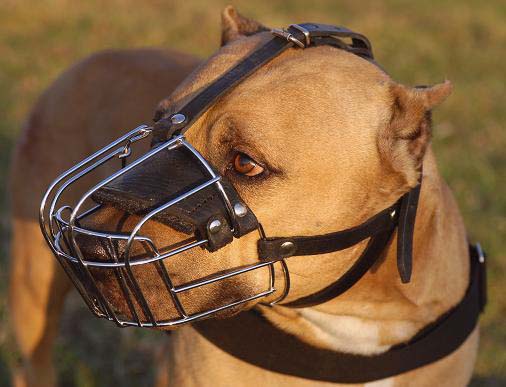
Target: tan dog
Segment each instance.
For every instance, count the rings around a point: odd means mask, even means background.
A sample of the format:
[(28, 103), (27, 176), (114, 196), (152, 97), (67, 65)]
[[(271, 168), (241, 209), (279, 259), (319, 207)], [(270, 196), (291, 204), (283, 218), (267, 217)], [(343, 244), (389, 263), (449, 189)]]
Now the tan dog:
[[(390, 244), (383, 261), (343, 295), (317, 307), (298, 309), (259, 306), (256, 301), (221, 314), (221, 318), (252, 306), (260, 309), (266, 318), (283, 330), (317, 347), (358, 354), (376, 354), (408, 339), (461, 300), (468, 283), (469, 265), (464, 227), (453, 198), (438, 173), (430, 145), (429, 112), (451, 93), (449, 82), (426, 89), (410, 89), (396, 83), (374, 65), (351, 54), (328, 46), (303, 50), (288, 50), (236, 87), (197, 121), (186, 137), (223, 174), (228, 177), (271, 235), (315, 235), (355, 226), (391, 204), (417, 183), (419, 166), (423, 162), (424, 180), (416, 225), (413, 281), (405, 286), (399, 282), (395, 261), (395, 244)], [(148, 78), (157, 80), (137, 85), (141, 91), (111, 107), (99, 102), (87, 106), (86, 92), (74, 93), (77, 81), (98, 71), (117, 82), (118, 72), (107, 70), (111, 56), (99, 57), (69, 72), (41, 101), (29, 121), (28, 132), (20, 146), (14, 169), (14, 258), (11, 303), (14, 324), (41, 307), (50, 313), (40, 313), (31, 336), (17, 330), (22, 353), (38, 368), (48, 363), (47, 343), (54, 337), (54, 330), (46, 331), (48, 325), (56, 322), (63, 300), (56, 295), (68, 288), (45, 250), (45, 265), (54, 269), (27, 272), (26, 267), (35, 265), (35, 259), (27, 262), (36, 247), (40, 262), (42, 240), (33, 217), (38, 200), (25, 191), (25, 178), (44, 187), (58, 171), (118, 134), (95, 131), (97, 121), (101, 128), (134, 126), (131, 118), (141, 122), (158, 92), (170, 91), (173, 80), (168, 72), (184, 72), (196, 62), (187, 57), (184, 64), (171, 63), (161, 54), (152, 52), (153, 67), (142, 65), (139, 71), (150, 71)], [(170, 383), (178, 386), (233, 385), (249, 386), (261, 383), (271, 386), (316, 385), (314, 381), (273, 373), (237, 360), (207, 341), (189, 326), (174, 332), (170, 350)], [(228, 8), (223, 13), (223, 48), (185, 81), (160, 107), (178, 106), (266, 40), (269, 33), (256, 33), (263, 27)], [(344, 251), (320, 256), (288, 259), (293, 284), (288, 301), (312, 293), (335, 281), (361, 254), (363, 243)], [(476, 331), (459, 350), (434, 364), (371, 385), (465, 385), (471, 377), (479, 337)], [(175, 256), (170, 269), (183, 281), (256, 260), (256, 235), (248, 235), (212, 254), (202, 251)], [(255, 271), (245, 276), (211, 286), (209, 291), (184, 300), (195, 309), (222, 304), (266, 285), (268, 271)], [(133, 215), (116, 228), (123, 213), (109, 206), (85, 220), (87, 226), (98, 229), (127, 228), (137, 220)], [(159, 245), (174, 238), (177, 232), (153, 220), (147, 230)], [(148, 296), (158, 317), (175, 312), (154, 288)], [(255, 172), (246, 174), (234, 167), (234, 155), (240, 152), (255, 161)], [(45, 284), (41, 295), (15, 289), (28, 276), (29, 283)], [(120, 309), (125, 307), (106, 276), (101, 283)], [(124, 94), (120, 86), (98, 81), (101, 89), (117, 97)], [(22, 244), (31, 234), (37, 246)], [(59, 153), (49, 151), (59, 143), (64, 144)], [(142, 78), (128, 72), (123, 80)], [(26, 176), (36, 169), (31, 164), (45, 169)], [(148, 272), (140, 281), (150, 282)], [(245, 343), (255, 352), (254, 343)], [(92, 91), (92, 83), (82, 83)]]

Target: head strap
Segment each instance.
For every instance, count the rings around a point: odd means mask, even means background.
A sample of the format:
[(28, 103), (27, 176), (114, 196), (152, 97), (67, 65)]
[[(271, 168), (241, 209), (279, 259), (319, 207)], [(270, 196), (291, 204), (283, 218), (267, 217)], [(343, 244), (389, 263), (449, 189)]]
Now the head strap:
[[(199, 93), (193, 98), (176, 113), (168, 116), (164, 116), (166, 112), (158, 112), (155, 118), (156, 123), (154, 128), (153, 141), (157, 143), (166, 140), (176, 134), (182, 134), (214, 103), (223, 95), (265, 64), (289, 48), (295, 45), (304, 48), (325, 44), (335, 46), (363, 57), (369, 60), (373, 59), (371, 45), (366, 37), (342, 27), (337, 27), (323, 24), (306, 23), (298, 25), (292, 25), (286, 30), (272, 30), (273, 37), (266, 43), (245, 58)], [(350, 38), (352, 43), (347, 44), (343, 39)]]

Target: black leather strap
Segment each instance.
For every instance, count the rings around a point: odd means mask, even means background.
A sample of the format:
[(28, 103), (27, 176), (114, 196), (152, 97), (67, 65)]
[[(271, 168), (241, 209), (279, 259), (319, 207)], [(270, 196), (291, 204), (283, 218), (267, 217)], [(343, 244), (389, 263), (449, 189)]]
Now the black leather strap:
[[(303, 23), (298, 25), (308, 30), (311, 37), (312, 44), (319, 46), (322, 38), (327, 39), (325, 44), (335, 45), (342, 49), (370, 59), (374, 59), (371, 45), (368, 39), (363, 35), (352, 31), (344, 27), (335, 26), (317, 23)], [(300, 40), (304, 39), (303, 34), (295, 28), (291, 27), (287, 30), (296, 36)], [(351, 38), (352, 43), (348, 44), (342, 40), (344, 38)], [(335, 39), (336, 43), (331, 43), (333, 42), (327, 38)]]
[[(322, 235), (306, 237), (296, 237), (264, 238), (258, 240), (258, 254), (261, 259), (276, 260), (284, 259), (291, 256), (318, 255), (342, 250), (352, 246), (370, 237), (366, 247), (360, 256), (348, 270), (332, 284), (317, 292), (283, 304), (283, 306), (300, 308), (312, 306), (326, 302), (340, 295), (352, 287), (380, 258), (394, 231), (398, 221), (398, 216), (401, 202), (399, 201), (392, 206), (382, 211), (358, 226), (342, 231)], [(284, 251), (283, 246), (288, 242), (294, 246), (288, 251)]]
[[(353, 227), (349, 229), (322, 235), (308, 236), (278, 237), (270, 237), (259, 239), (257, 243), (259, 259), (280, 260), (292, 256), (302, 256), (324, 254), (345, 249), (354, 245), (361, 241), (383, 232), (391, 230), (393, 226), (397, 223), (397, 215), (399, 207), (399, 201), (396, 204), (380, 212), (358, 226)], [(293, 248), (289, 250), (282, 248), (287, 242), (293, 244)]]
[(405, 194), (403, 196), (400, 201), (400, 212), (398, 226), (397, 251), (397, 265), (399, 274), (402, 282), (406, 283), (410, 282), (412, 270), (412, 260), (413, 242), (415, 222), (421, 188), (421, 181), (417, 186)]
[[(320, 291), (282, 305), (293, 307), (304, 307), (313, 306), (330, 300), (342, 294), (356, 283), (373, 265), (380, 257), (382, 252), (391, 238), (394, 228), (398, 225), (398, 236), (397, 263), (400, 276), (403, 283), (410, 282), (412, 267), (412, 251), (414, 227), (421, 186), (421, 183), (401, 197), (394, 205), (382, 211), (360, 225), (346, 230), (327, 234), (306, 237), (302, 236), (292, 237), (272, 237), (259, 239), (257, 243), (259, 259), (280, 260), (292, 256), (318, 255), (338, 251), (352, 246), (367, 238), (371, 238), (365, 250), (349, 270), (333, 283)], [(286, 243), (290, 244), (290, 249), (286, 249)]]
[(293, 43), (275, 36), (258, 49), (249, 55), (231, 69), (214, 81), (180, 109), (178, 113), (183, 114), (187, 119), (180, 124), (174, 125), (171, 121), (171, 117), (164, 117), (156, 123), (153, 141), (157, 142), (164, 141), (173, 135), (179, 133), (183, 133), (190, 128), (193, 123), (218, 99), (227, 92), (260, 67), (293, 45)]
[(293, 301), (281, 304), (282, 306), (300, 308), (309, 307), (326, 302), (342, 294), (348, 290), (362, 278), (365, 274), (382, 256), (382, 254), (391, 238), (395, 227), (392, 225), (389, 230), (383, 231), (371, 238), (368, 243), (364, 251), (348, 271), (347, 271), (332, 284), (315, 293), (298, 299)]
[(262, 368), (280, 373), (313, 380), (337, 383), (365, 383), (398, 375), (432, 363), (454, 352), (469, 336), (476, 326), (479, 315), (486, 299), (485, 288), (485, 263), (481, 261), (475, 247), (470, 246), (471, 258), (470, 284), (464, 298), (453, 308), (423, 329), (414, 337), (406, 343), (398, 345), (379, 355), (363, 356), (320, 349), (304, 342), (272, 325), (259, 312), (251, 311), (242, 313), (235, 317), (222, 320), (206, 320), (193, 324), (199, 333), (215, 345), (236, 358)]
[[(223, 95), (255, 71), (290, 47), (294, 46), (294, 42), (279, 36), (273, 35), (273, 38), (245, 58), (231, 69), (217, 79), (193, 98), (177, 112), (187, 117), (185, 121), (175, 124), (171, 121), (171, 117), (164, 117), (165, 111), (157, 112), (155, 119), (156, 123), (154, 129), (153, 142), (157, 143), (165, 140), (175, 134), (184, 132), (214, 103)], [(313, 23), (303, 23), (302, 27), (308, 30), (310, 45), (318, 45), (319, 39), (335, 37), (335, 45), (341, 48), (369, 59), (373, 58), (371, 45), (365, 36), (351, 31), (345, 28)], [(300, 41), (305, 41), (305, 34), (291, 26), (287, 31)], [(353, 42), (349, 44), (338, 38), (350, 38)]]
[(230, 90), (256, 70), (261, 67), (267, 62), (271, 60), (293, 45), (293, 43), (287, 41), (273, 36), (272, 39), (244, 59), (238, 64), (219, 78), (181, 109), (180, 112), (190, 119), (188, 123), (180, 133), (184, 133), (195, 120), (226, 92)]

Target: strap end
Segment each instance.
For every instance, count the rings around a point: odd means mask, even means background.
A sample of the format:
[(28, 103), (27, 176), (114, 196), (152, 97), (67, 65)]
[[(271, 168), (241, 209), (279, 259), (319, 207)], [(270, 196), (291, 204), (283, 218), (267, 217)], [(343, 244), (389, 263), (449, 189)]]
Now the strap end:
[(397, 240), (397, 266), (400, 277), (402, 283), (408, 283), (411, 281), (412, 271), (412, 267), (413, 241), (417, 208), (420, 194), (421, 184), (420, 183), (401, 198)]

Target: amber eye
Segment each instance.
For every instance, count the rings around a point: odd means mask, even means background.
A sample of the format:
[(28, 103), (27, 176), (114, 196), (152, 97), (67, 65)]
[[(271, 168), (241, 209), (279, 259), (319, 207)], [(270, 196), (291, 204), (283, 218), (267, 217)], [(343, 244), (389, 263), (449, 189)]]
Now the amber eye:
[(255, 176), (261, 174), (265, 169), (261, 166), (253, 159), (246, 154), (242, 153), (237, 153), (234, 158), (233, 164), (235, 171), (241, 174), (248, 176)]

